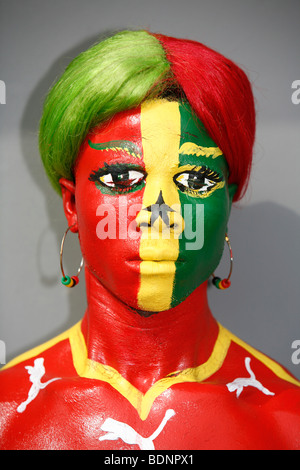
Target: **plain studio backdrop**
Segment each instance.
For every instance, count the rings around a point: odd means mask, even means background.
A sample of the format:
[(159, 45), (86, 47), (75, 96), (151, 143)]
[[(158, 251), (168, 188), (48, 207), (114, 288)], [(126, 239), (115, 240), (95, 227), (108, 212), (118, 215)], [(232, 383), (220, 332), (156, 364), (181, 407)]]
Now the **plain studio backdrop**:
[[(296, 361), (300, 356), (292, 346), (300, 337), (299, 285), (300, 277), (300, 196), (299, 186), (300, 164), (300, 95), (294, 87), (300, 79), (299, 41), (300, 0), (150, 0), (50, 0), (0, 0), (0, 78), (1, 82), (0, 127), (1, 257), (1, 292), (0, 340), (6, 344), (6, 360), (58, 334), (82, 318), (86, 306), (84, 278), (75, 289), (67, 289), (60, 284), (59, 247), (66, 225), (60, 197), (54, 193), (44, 174), (38, 151), (37, 134), (43, 101), (49, 88), (72, 58), (106, 34), (122, 29), (143, 29), (200, 41), (226, 55), (246, 70), (253, 85), (257, 109), (257, 133), (252, 177), (248, 192), (243, 201), (233, 208), (229, 225), (229, 233), (235, 258), (231, 289), (221, 292), (211, 286), (209, 290), (210, 304), (215, 317), (236, 335), (280, 362), (300, 379), (300, 368)], [(74, 275), (81, 258), (76, 238), (69, 235), (66, 250), (66, 270)], [(230, 263), (226, 249), (216, 275), (226, 276)]]

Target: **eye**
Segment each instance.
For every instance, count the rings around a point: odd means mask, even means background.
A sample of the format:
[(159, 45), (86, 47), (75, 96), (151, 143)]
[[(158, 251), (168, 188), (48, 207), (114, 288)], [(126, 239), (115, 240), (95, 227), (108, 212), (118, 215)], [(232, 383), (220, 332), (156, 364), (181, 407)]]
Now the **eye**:
[(206, 197), (212, 193), (216, 189), (224, 186), (224, 182), (220, 176), (215, 172), (204, 166), (200, 167), (195, 167), (191, 170), (182, 172), (175, 175), (173, 179), (175, 183), (182, 192), (185, 192), (193, 196)]
[(186, 172), (177, 176), (176, 181), (177, 182), (181, 185), (187, 188), (197, 191), (202, 192), (206, 190), (210, 187), (214, 186), (214, 182), (206, 178), (202, 175), (199, 175), (188, 172)]
[(99, 181), (103, 184), (109, 187), (114, 188), (123, 188), (132, 187), (140, 183), (144, 179), (144, 174), (138, 171), (134, 170), (130, 170), (125, 172), (119, 173), (112, 173), (104, 174), (103, 176), (99, 176)]
[(89, 178), (90, 180), (95, 182), (98, 187), (101, 185), (103, 188), (107, 188), (110, 192), (115, 193), (113, 192), (122, 193), (139, 189), (143, 186), (145, 181), (146, 175), (143, 169), (141, 168), (132, 167), (131, 165), (117, 164), (111, 165), (105, 164), (105, 167), (98, 170), (92, 173)]

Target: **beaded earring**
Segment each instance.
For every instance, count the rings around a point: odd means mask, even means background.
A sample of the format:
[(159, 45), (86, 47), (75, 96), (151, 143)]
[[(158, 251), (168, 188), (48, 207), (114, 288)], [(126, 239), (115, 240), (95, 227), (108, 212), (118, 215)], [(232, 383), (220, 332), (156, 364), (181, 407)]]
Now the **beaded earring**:
[(231, 246), (229, 238), (226, 232), (225, 236), (225, 240), (229, 249), (230, 255), (230, 269), (228, 277), (222, 280), (220, 277), (216, 277), (213, 272), (212, 277), (213, 275), (212, 283), (219, 289), (223, 290), (229, 288), (231, 284), (230, 278), (232, 273), (233, 263), (233, 255)]
[(60, 251), (60, 263), (61, 271), (63, 276), (61, 280), (62, 284), (67, 287), (71, 288), (75, 286), (79, 283), (79, 279), (78, 277), (83, 266), (84, 262), (83, 257), (82, 259), (79, 268), (77, 272), (77, 275), (71, 277), (66, 275), (65, 274), (63, 267), (63, 249), (66, 236), (68, 232), (74, 225), (68, 227), (64, 234), (63, 238), (62, 239)]

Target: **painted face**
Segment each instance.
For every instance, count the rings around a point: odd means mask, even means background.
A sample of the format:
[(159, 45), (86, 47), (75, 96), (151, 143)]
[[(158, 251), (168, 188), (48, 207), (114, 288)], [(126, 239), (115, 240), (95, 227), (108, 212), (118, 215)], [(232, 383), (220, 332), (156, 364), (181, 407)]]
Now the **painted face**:
[(208, 136), (203, 126), (186, 103), (159, 100), (144, 103), (140, 108), (118, 114), (106, 125), (93, 130), (83, 144), (74, 169), (76, 186), (75, 196), (80, 242), (86, 265), (111, 292), (131, 307), (144, 312), (154, 312), (166, 310), (182, 302), (195, 288), (208, 279), (219, 263), (222, 254), (231, 201), (227, 184), (228, 168), (222, 152)]

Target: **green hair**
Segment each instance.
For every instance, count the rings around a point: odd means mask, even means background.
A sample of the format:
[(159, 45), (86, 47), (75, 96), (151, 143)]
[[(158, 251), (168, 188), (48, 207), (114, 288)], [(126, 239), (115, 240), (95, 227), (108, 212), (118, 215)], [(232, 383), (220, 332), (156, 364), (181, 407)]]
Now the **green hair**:
[(165, 56), (164, 50), (157, 39), (145, 31), (123, 31), (98, 43), (76, 57), (69, 65), (61, 77), (50, 91), (45, 101), (43, 115), (40, 123), (39, 144), (41, 157), (47, 174), (54, 188), (61, 194), (59, 182), (61, 177), (73, 180), (72, 168), (79, 151), (80, 147), (89, 131), (94, 127), (117, 113), (140, 105), (143, 100), (157, 96), (165, 91), (170, 77), (170, 65)]

